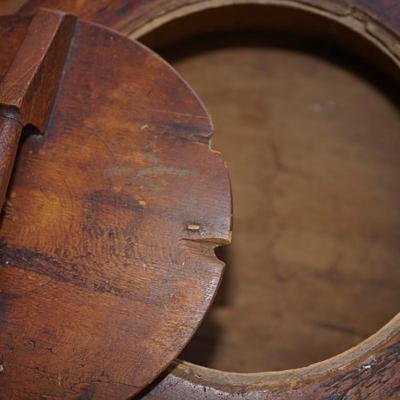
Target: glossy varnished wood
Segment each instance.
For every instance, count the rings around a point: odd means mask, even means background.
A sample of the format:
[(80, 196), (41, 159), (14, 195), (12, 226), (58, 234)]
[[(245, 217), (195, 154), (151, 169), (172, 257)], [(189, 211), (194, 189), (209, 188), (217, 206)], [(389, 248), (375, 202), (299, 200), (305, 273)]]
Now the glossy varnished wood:
[[(228, 242), (230, 233), (230, 213), (229, 183), (223, 159), (207, 147), (213, 129), (204, 107), (183, 80), (156, 55), (139, 44), (110, 31), (88, 23), (77, 22), (47, 127), (41, 135), (26, 136), (20, 147), (1, 222), (0, 237), (0, 399), (56, 399), (125, 399), (135, 394), (153, 380), (179, 353), (196, 329), (215, 293), (223, 268), (214, 255), (215, 246)], [(19, 58), (18, 50), (29, 37), (29, 23), (4, 17), (2, 29), (22, 37), (11, 41), (19, 44), (13, 59)], [(10, 55), (7, 42), (1, 41), (6, 50), (0, 53), (0, 58)], [(1, 60), (0, 66), (12, 66), (12, 60)]]

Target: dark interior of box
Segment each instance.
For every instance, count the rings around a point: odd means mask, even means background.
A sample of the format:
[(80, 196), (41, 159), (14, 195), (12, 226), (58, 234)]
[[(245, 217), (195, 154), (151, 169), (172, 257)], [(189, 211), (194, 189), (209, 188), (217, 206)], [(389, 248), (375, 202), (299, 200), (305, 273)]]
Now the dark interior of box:
[(222, 152), (228, 164), (232, 181), (234, 213), (233, 240), (231, 245), (217, 251), (219, 257), (227, 263), (223, 282), (213, 306), (198, 332), (181, 356), (184, 360), (227, 371), (248, 372), (278, 370), (299, 367), (328, 358), (359, 343), (386, 324), (400, 310), (400, 293), (398, 286), (400, 275), (400, 138), (399, 89), (395, 65), (366, 39), (335, 22), (308, 12), (279, 7), (255, 6), (231, 6), (200, 12), (173, 21), (140, 38), (170, 62), (186, 79), (204, 101), (215, 124), (213, 147)]

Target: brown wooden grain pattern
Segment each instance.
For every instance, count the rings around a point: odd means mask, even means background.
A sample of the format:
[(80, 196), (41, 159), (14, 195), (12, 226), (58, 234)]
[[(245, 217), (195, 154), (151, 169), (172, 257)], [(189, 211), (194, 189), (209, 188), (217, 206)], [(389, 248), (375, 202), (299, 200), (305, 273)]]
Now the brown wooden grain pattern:
[(26, 3), (26, 0), (2, 0), (0, 3), (0, 15), (8, 15), (13, 14), (17, 12), (19, 8), (21, 8), (24, 3)]
[[(156, 381), (140, 398), (155, 400), (208, 399), (251, 399), (288, 400), (308, 399), (323, 400), (396, 399), (400, 398), (399, 344), (400, 340), (399, 331), (399, 318), (393, 321), (372, 340), (365, 341), (349, 353), (342, 354), (334, 359), (324, 361), (318, 365), (291, 371), (253, 374), (234, 374), (211, 370), (179, 361), (162, 379)], [(362, 32), (369, 36), (368, 30)], [(358, 8), (353, 12), (357, 14)], [(372, 32), (374, 28), (368, 27)], [(394, 55), (394, 59), (399, 57)]]
[[(158, 29), (140, 41), (149, 43), (185, 77), (207, 105), (216, 126), (213, 143), (227, 161), (232, 183), (234, 218), (233, 243), (220, 252), (228, 264), (220, 290), (207, 318), (179, 359), (224, 371), (241, 372), (277, 371), (301, 367), (330, 358), (358, 344), (390, 321), (400, 308), (398, 285), (400, 280), (398, 234), (400, 230), (399, 198), (400, 144), (400, 117), (397, 98), (399, 88), (394, 81), (355, 55), (343, 54), (332, 39), (320, 41), (325, 32), (300, 40), (302, 17), (317, 34), (319, 20), (328, 31), (341, 32), (340, 26), (300, 11), (257, 6), (237, 6), (207, 11), (183, 18)], [(245, 19), (254, 26), (263, 15), (264, 29), (246, 33), (237, 24)], [(215, 32), (202, 34), (202, 22), (208, 27), (218, 22)], [(154, 46), (168, 38), (169, 26), (175, 37), (166, 45)], [(368, 53), (373, 61), (384, 58), (381, 53), (372, 59), (374, 48), (370, 46)], [(231, 22), (235, 23), (235, 32), (224, 33)], [(329, 46), (328, 60), (320, 53)], [(345, 43), (354, 43), (351, 36)]]
[(18, 116), (22, 125), (33, 124), (40, 132), (45, 130), (62, 73), (64, 69), (65, 59), (69, 49), (76, 18), (70, 15), (55, 11), (39, 10), (32, 19), (25, 37), (9, 69), (0, 83), (0, 105), (13, 109)]
[(359, 7), (367, 11), (371, 15), (379, 19), (392, 28), (396, 29), (398, 32), (400, 29), (400, 2), (397, 0), (354, 0), (354, 4)]
[[(255, 399), (313, 399), (334, 400), (365, 399), (400, 399), (398, 331), (399, 322), (396, 318), (375, 338), (368, 340), (348, 354), (341, 355), (336, 358), (308, 368), (280, 373), (250, 375), (226, 374), (180, 363), (140, 397), (161, 400), (238, 398)], [(104, 1), (95, 3), (71, 1), (61, 3), (56, 0), (32, 0), (23, 8), (23, 12), (29, 12), (39, 5), (44, 4), (56, 7), (64, 7), (87, 18), (130, 33), (150, 28), (174, 18), (181, 13), (186, 14), (218, 3), (218, 1), (209, 3), (185, 1), (152, 2), (140, 1), (136, 2)], [(343, 2), (317, 0), (313, 1), (292, 1), (289, 5), (296, 7), (305, 7), (311, 11), (328, 11), (327, 17), (338, 19), (352, 27), (361, 22), (363, 34), (371, 39), (377, 39), (376, 43), (382, 45), (398, 59), (398, 34), (399, 18), (397, 12), (397, 3), (388, 1), (371, 1)], [(265, 3), (280, 4), (279, 0)]]
[(44, 130), (53, 105), (55, 95), (64, 66), (65, 57), (68, 51), (74, 25), (75, 17), (58, 12), (49, 12), (45, 10), (39, 10), (30, 23), (29, 28), (10, 67), (0, 83), (0, 113), (1, 117), (0, 134), (0, 209), (3, 205), (23, 126), (31, 123), (39, 132)]
[[(400, 375), (399, 370), (399, 339), (397, 331), (381, 332), (379, 341), (367, 346), (365, 342), (350, 354), (341, 355), (335, 360), (329, 360), (316, 367), (309, 367), (304, 369), (274, 374), (241, 375), (212, 371), (181, 362), (161, 379), (156, 382), (140, 397), (144, 399), (165, 400), (200, 399), (294, 399), (322, 399), (326, 400), (373, 399), (394, 399), (399, 398)], [(112, 2), (109, 7), (103, 10), (104, 14), (92, 14), (93, 19), (104, 18), (103, 22), (134, 33), (135, 26), (142, 28), (148, 20), (152, 25), (154, 19), (170, 10), (171, 14), (180, 8), (194, 3), (185, 1), (180, 3), (176, 2), (162, 3), (153, 2), (144, 4), (132, 2), (125, 6), (124, 11), (110, 16), (104, 16), (108, 12), (113, 13), (119, 2)], [(336, 14), (347, 15), (352, 12), (356, 15), (358, 10), (352, 10), (348, 3), (318, 1), (313, 3), (323, 9), (330, 9)], [(367, 24), (363, 34), (371, 37), (377, 34), (370, 34)], [(368, 8), (369, 15), (382, 15), (372, 12), (372, 8)], [(394, 321), (390, 326), (398, 327), (398, 322)], [(368, 21), (363, 16), (362, 21)], [(87, 8), (85, 12), (91, 12)]]
[(0, 34), (2, 39), (2, 43), (7, 43), (7, 46), (3, 45), (1, 46), (2, 50), (2, 57), (0, 57), (0, 81), (4, 78), (17, 54), (22, 42), (26, 36), (26, 34), (31, 22), (32, 16), (22, 18), (18, 16), (0, 16)]
[[(188, 364), (178, 364), (146, 390), (139, 398), (149, 400), (173, 400), (197, 399), (218, 400), (222, 399), (277, 400), (301, 400), (305, 399), (318, 400), (365, 400), (400, 399), (400, 364), (399, 360), (400, 348), (399, 334), (397, 331), (391, 340), (374, 343), (373, 355), (359, 354), (349, 354), (332, 359), (329, 364), (323, 364), (298, 370), (287, 371), (273, 374), (253, 374), (247, 375), (224, 373), (216, 374), (209, 370)], [(381, 332), (382, 338), (386, 334)]]
[(146, 399), (177, 400), (189, 398), (194, 399), (262, 399), (276, 400), (287, 399), (344, 400), (355, 399), (395, 399), (400, 398), (399, 343), (400, 338), (398, 332), (399, 322), (398, 317), (378, 334), (378, 338), (371, 346), (371, 340), (366, 341), (349, 353), (341, 355), (332, 360), (327, 360), (317, 366), (279, 373), (241, 374), (234, 374), (210, 370), (179, 361), (164, 377), (156, 382), (139, 398)]
[(309, 382), (292, 382), (292, 386), (271, 383), (267, 385), (259, 384), (258, 388), (244, 385), (240, 386), (229, 385), (216, 387), (207, 382), (192, 384), (194, 382), (179, 378), (179, 373), (172, 374), (160, 385), (141, 398), (162, 400), (169, 399), (181, 400), (191, 398), (215, 400), (220, 399), (289, 400), (312, 399), (335, 400), (357, 399), (370, 400), (399, 399), (399, 381), (398, 377), (399, 371), (398, 367), (393, 371), (389, 371), (388, 362), (395, 363), (399, 348), (393, 347), (380, 357), (379, 357), (371, 370), (364, 370), (369, 364), (340, 373), (330, 375), (330, 379), (322, 379)]
[(176, 357), (196, 329), (213, 297), (224, 266), (214, 256), (214, 247), (230, 240), (230, 213), (229, 183), (223, 159), (207, 147), (212, 130), (209, 118), (202, 105), (184, 81), (156, 55), (137, 43), (94, 25), (78, 22), (50, 120), (44, 136), (30, 136), (21, 144), (0, 231), (0, 399), (56, 399), (125, 399), (141, 390)]
[(0, 207), (2, 208), (4, 204), (13, 166), (22, 129), (22, 125), (17, 119), (10, 117), (0, 116)]
[[(107, 26), (126, 32), (133, 31), (147, 24), (151, 24), (158, 18), (164, 19), (165, 15), (173, 14), (185, 9), (184, 13), (191, 12), (190, 9), (196, 10), (214, 6), (230, 4), (279, 4), (280, 0), (272, 1), (265, 0), (215, 1), (193, 0), (154, 0), (150, 1), (142, 0), (131, 1), (119, 0), (99, 0), (95, 2), (87, 0), (80, 1), (76, 0), (27, 0), (20, 10), (25, 14), (43, 6), (67, 11)], [(387, 26), (389, 29), (393, 29), (399, 32), (400, 26), (400, 7), (397, 0), (353, 0), (349, 1), (337, 0), (294, 0), (285, 3), (286, 6), (309, 7), (320, 11), (325, 9), (339, 15), (347, 16), (352, 14), (358, 18), (365, 14)]]

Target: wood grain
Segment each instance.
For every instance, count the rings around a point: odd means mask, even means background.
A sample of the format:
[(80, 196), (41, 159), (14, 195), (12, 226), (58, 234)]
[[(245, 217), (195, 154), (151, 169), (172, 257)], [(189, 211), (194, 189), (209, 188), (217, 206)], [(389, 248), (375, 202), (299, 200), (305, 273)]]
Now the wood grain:
[(377, 38), (377, 45), (389, 47), (393, 53), (399, 54), (393, 35), (395, 30), (397, 37), (400, 26), (400, 18), (398, 2), (391, 0), (353, 0), (349, 1), (335, 0), (290, 0), (283, 3), (279, 0), (165, 0), (154, 0), (150, 1), (142, 0), (133, 1), (117, 0), (99, 0), (95, 2), (88, 0), (28, 0), (20, 10), (22, 14), (31, 12), (42, 6), (68, 11), (85, 18), (121, 31), (127, 34), (149, 32), (156, 27), (181, 16), (209, 8), (237, 4), (251, 4), (274, 5), (306, 9), (313, 13), (322, 13), (330, 18), (338, 19), (341, 23), (350, 25), (353, 29), (360, 25), (360, 33)]
[(22, 7), (25, 2), (26, 4), (26, 0), (2, 0), (0, 3), (0, 15), (11, 15), (15, 13)]
[[(229, 183), (225, 165), (220, 155), (210, 150), (208, 145), (212, 130), (209, 118), (202, 104), (176, 72), (151, 51), (113, 32), (88, 23), (77, 22), (50, 121), (43, 136), (34, 135), (26, 138), (20, 146), (0, 231), (0, 399), (64, 398), (69, 399), (125, 399), (137, 393), (151, 381), (176, 357), (195, 331), (214, 296), (224, 266), (214, 256), (214, 248), (230, 240), (230, 210)], [(25, 32), (16, 28), (18, 20), (2, 19), (4, 31)]]
[[(316, 40), (298, 33), (277, 35), (271, 28), (256, 32), (218, 32), (190, 37), (178, 20), (169, 26), (181, 34), (181, 40), (156, 50), (185, 77), (207, 105), (216, 127), (212, 145), (224, 154), (230, 173), (233, 193), (234, 227), (232, 243), (219, 252), (227, 264), (223, 282), (207, 317), (179, 359), (224, 371), (243, 372), (276, 371), (300, 367), (324, 360), (351, 348), (374, 333), (396, 315), (400, 307), (397, 283), (400, 279), (398, 235), (400, 231), (399, 192), (400, 113), (395, 82), (360, 59), (350, 56), (333, 45), (332, 40)], [(215, 17), (235, 23), (234, 12), (255, 19), (263, 13), (286, 31), (283, 16), (276, 10), (245, 6), (223, 11), (213, 10), (184, 18), (192, 28), (200, 17), (209, 24)], [(288, 25), (295, 17), (299, 24), (303, 14), (286, 12)], [(167, 37), (166, 29), (160, 28), (152, 34), (152, 39)], [(316, 28), (319, 19), (310, 17), (307, 21)], [(334, 29), (322, 20), (328, 31)]]
[[(376, 335), (350, 351), (318, 365), (297, 370), (277, 373), (249, 375), (227, 374), (180, 363), (144, 394), (141, 398), (162, 399), (233, 399), (237, 398), (256, 399), (298, 399), (302, 398), (331, 400), (399, 398), (399, 370), (399, 322), (397, 318)], [(212, 6), (220, 5), (220, 1), (202, 2), (174, 1), (99, 2), (94, 5), (88, 1), (80, 3), (71, 1), (61, 3), (55, 0), (48, 0), (45, 5), (65, 7), (90, 19), (124, 31), (136, 37), (181, 15), (185, 15)], [(314, 1), (293, 1), (285, 2), (285, 6), (305, 9), (311, 12), (320, 13), (357, 31), (398, 62), (399, 58), (398, 41), (399, 36), (398, 29), (400, 22), (397, 16), (397, 5), (389, 1), (371, 1), (347, 2), (316, 0)], [(43, 1), (33, 0), (22, 11), (27, 13), (35, 9)], [(262, 4), (283, 4), (279, 1), (266, 1)]]
[(169, 374), (158, 380), (138, 398), (149, 400), (171, 400), (197, 399), (218, 400), (222, 399), (237, 400), (243, 399), (256, 400), (300, 400), (304, 399), (327, 400), (367, 400), (398, 399), (400, 394), (399, 332), (389, 332), (393, 336), (389, 341), (387, 337), (388, 331), (379, 331), (380, 341), (377, 336), (365, 343), (364, 354), (353, 351), (330, 360), (326, 363), (317, 364), (311, 367), (278, 373), (245, 375), (241, 374), (219, 373), (192, 365), (188, 363), (184, 364), (179, 362), (171, 369)]
[[(231, 144), (225, 143), (229, 162), (229, 154), (233, 153), (228, 151), (236, 146), (236, 159), (242, 161), (232, 168), (233, 185), (235, 185), (235, 174), (239, 168), (243, 176), (243, 170), (249, 167), (250, 160), (244, 160), (245, 157), (243, 150), (238, 153), (238, 148), (243, 149), (245, 140), (251, 138), (253, 142), (256, 129), (262, 130), (260, 121), (271, 124), (271, 120), (279, 107), (281, 119), (276, 127), (267, 124), (268, 132), (263, 132), (265, 138), (263, 151), (271, 152), (270, 157), (263, 159), (263, 166), (268, 165), (259, 174), (260, 181), (265, 174), (267, 177), (270, 168), (275, 172), (271, 177), (272, 185), (266, 185), (263, 194), (271, 201), (264, 220), (270, 230), (274, 220), (277, 219), (284, 223), (278, 225), (278, 233), (267, 239), (269, 254), (259, 254), (263, 252), (259, 250), (258, 259), (268, 258), (268, 262), (259, 266), (259, 272), (261, 276), (262, 267), (272, 269), (276, 263), (276, 280), (287, 278), (287, 286), (290, 286), (292, 290), (282, 290), (271, 293), (271, 287), (274, 284), (266, 281), (264, 286), (259, 285), (259, 294), (260, 302), (265, 300), (260, 297), (269, 299), (265, 301), (274, 311), (280, 306), (274, 306), (274, 301), (280, 303), (281, 298), (288, 302), (290, 298), (294, 299), (292, 306), (286, 313), (298, 312), (300, 299), (305, 298), (307, 268), (300, 264), (302, 260), (307, 260), (310, 267), (314, 263), (310, 260), (322, 256), (314, 265), (322, 267), (323, 263), (320, 261), (329, 255), (326, 247), (312, 249), (317, 243), (326, 244), (322, 232), (324, 218), (330, 213), (328, 212), (322, 216), (318, 211), (331, 206), (338, 207), (340, 204), (350, 205), (340, 201), (351, 193), (353, 201), (358, 197), (356, 186), (360, 184), (360, 176), (354, 180), (351, 187), (347, 188), (347, 192), (343, 186), (339, 195), (332, 195), (332, 204), (327, 203), (327, 198), (317, 205), (318, 199), (331, 183), (338, 186), (344, 185), (349, 175), (349, 164), (345, 167), (346, 157), (335, 145), (330, 156), (335, 159), (336, 155), (339, 157), (334, 163), (333, 160), (323, 160), (324, 152), (328, 149), (327, 137), (320, 137), (312, 143), (307, 140), (307, 147), (301, 150), (299, 144), (301, 143), (292, 136), (291, 139), (295, 144), (290, 144), (284, 137), (291, 132), (290, 124), (298, 124), (296, 131), (307, 137), (309, 133), (299, 119), (299, 115), (303, 110), (285, 110), (287, 114), (282, 110), (282, 105), (278, 99), (271, 101), (270, 107), (266, 109), (264, 119), (258, 115), (263, 103), (268, 101), (259, 97), (260, 84), (244, 74), (253, 67), (255, 71), (271, 72), (277, 81), (280, 72), (285, 73), (279, 69), (275, 69), (271, 60), (262, 65), (262, 57), (258, 54), (258, 59), (246, 59), (246, 55), (260, 52), (260, 40), (247, 50), (243, 49), (243, 39), (237, 49), (231, 43), (225, 48), (220, 44), (224, 42), (218, 37), (219, 42), (216, 41), (217, 35), (198, 36), (198, 43), (202, 43), (198, 54), (195, 49), (197, 42), (184, 40), (184, 22), (176, 21), (169, 24), (175, 31), (161, 28), (157, 34), (149, 34), (148, 38), (153, 45), (156, 45), (158, 36), (163, 44), (169, 32), (171, 35), (169, 38), (177, 39), (177, 48), (181, 50), (182, 57), (172, 50), (171, 58), (203, 97), (216, 117), (216, 136), (218, 138), (223, 131), (230, 138), (225, 140)], [(142, 399), (173, 399), (198, 398), (198, 399), (385, 399), (400, 397), (397, 389), (400, 383), (398, 352), (399, 333), (399, 317), (389, 323), (389, 325), (378, 333), (373, 340), (368, 339), (351, 351), (342, 354), (332, 359), (328, 359), (322, 363), (295, 370), (271, 373), (255, 373), (254, 375), (219, 372), (178, 361), (174, 368), (171, 368), (170, 373), (159, 380), (141, 397)], [(370, 310), (378, 305), (380, 295), (387, 296), (392, 291), (393, 304), (396, 304), (396, 277), (398, 270), (395, 263), (393, 264), (386, 258), (390, 253), (383, 250), (379, 261), (374, 262), (380, 265), (379, 272), (388, 279), (388, 286), (381, 282), (378, 286), (375, 279), (370, 284), (375, 285), (375, 290), (368, 290), (364, 293), (366, 303), (371, 307), (350, 320), (352, 323), (361, 318), (368, 318), (370, 322), (375, 317), (379, 318), (380, 315)], [(357, 170), (360, 171), (361, 167), (365, 172), (371, 168), (371, 172), (379, 174), (380, 169), (387, 180), (389, 173), (394, 179), (398, 171), (397, 165), (396, 150), (393, 149), (393, 156), (387, 156), (392, 151), (387, 149), (384, 151), (382, 146), (372, 145), (376, 137), (377, 129), (372, 129), (370, 133), (363, 120), (357, 123), (360, 126), (349, 126), (353, 136), (359, 129), (360, 135), (349, 151), (355, 153), (351, 156), (355, 163), (360, 161), (358, 157), (361, 155), (356, 149), (361, 144), (370, 146), (375, 152), (378, 148), (385, 152), (384, 156), (387, 162), (390, 159), (396, 162), (391, 168), (391, 173), (380, 162), (374, 166), (371, 157), (363, 168), (358, 162)], [(374, 206), (359, 210), (355, 209), (346, 217), (342, 219), (339, 208), (332, 214), (332, 220), (324, 223), (330, 227), (325, 229), (336, 230), (342, 222), (349, 225), (344, 229), (339, 228), (341, 234), (353, 232), (359, 228), (362, 229), (363, 234), (375, 224), (373, 222), (369, 228), (360, 228), (372, 215), (376, 215), (373, 210)], [(324, 181), (320, 181), (315, 191), (310, 191), (307, 194), (309, 197), (301, 199), (302, 185), (297, 184), (289, 176), (296, 171), (302, 174), (302, 180), (309, 189), (312, 188), (311, 180), (307, 180), (304, 168), (309, 161), (314, 171), (313, 176), (321, 170), (321, 178), (326, 174)], [(393, 187), (394, 191), (388, 196), (393, 196), (393, 207), (381, 211), (381, 216), (386, 221), (380, 226), (390, 229), (397, 219), (397, 209), (395, 205), (398, 190)], [(346, 302), (344, 293), (342, 292), (343, 286), (338, 282), (332, 286), (331, 301), (344, 301), (342, 307), (349, 307), (341, 313), (351, 313), (356, 310), (359, 304), (349, 303), (348, 306), (345, 303)], [(321, 226), (317, 229), (316, 237), (308, 239), (310, 242), (307, 248), (307, 242), (301, 237), (301, 232), (296, 230), (293, 236), (288, 233), (297, 221), (303, 230), (305, 226), (314, 226), (320, 222)], [(325, 296), (328, 297), (328, 293), (320, 293), (312, 299), (310, 298), (309, 309), (306, 311), (310, 321), (322, 316), (318, 312)], [(269, 354), (263, 353), (266, 357), (270, 356), (273, 359), (263, 361), (270, 364), (282, 364), (285, 360), (281, 360), (280, 357), (285, 358), (285, 353), (281, 351), (285, 343), (280, 343)], [(338, 90), (339, 83), (343, 86), (346, 80), (340, 82), (331, 79), (321, 83), (321, 90), (325, 88), (326, 99)], [(355, 276), (349, 283), (356, 298), (357, 281), (369, 269), (370, 259), (360, 265), (360, 275)], [(383, 118), (379, 129), (379, 139), (388, 133), (394, 140), (390, 142), (394, 145), (399, 142), (395, 139), (395, 130), (386, 129)], [(370, 250), (379, 241), (390, 236), (393, 244), (396, 243), (398, 228), (392, 231), (392, 236), (378, 235), (379, 239), (375, 235), (372, 244), (363, 251)], [(232, 338), (238, 335), (238, 330), (221, 337), (221, 347), (228, 346), (233, 353)], [(243, 267), (246, 271), (243, 275), (238, 275), (247, 282), (252, 274), (254, 276), (257, 272), (248, 272), (251, 262), (256, 263), (254, 254)], [(294, 106), (295, 100), (283, 97), (283, 93), (277, 92), (277, 85), (268, 85), (269, 93), (273, 93), (275, 96), (283, 98), (282, 103), (285, 101)], [(234, 108), (235, 100), (230, 100), (230, 98), (248, 101), (252, 106), (247, 107), (247, 113)], [(213, 321), (220, 329), (224, 322), (223, 306), (215, 312)], [(221, 104), (222, 92), (229, 98), (224, 123), (218, 113), (225, 109)], [(299, 324), (296, 326), (293, 324), (291, 334), (294, 341), (300, 342), (301, 330), (303, 327)], [(211, 79), (201, 60), (207, 58), (217, 72)], [(227, 82), (213, 86), (207, 84), (212, 78), (221, 79), (218, 75), (220, 69), (224, 68), (224, 73), (221, 72)], [(264, 323), (269, 326), (274, 335), (278, 318), (282, 320), (288, 315), (277, 316), (275, 320), (273, 317)], [(337, 140), (346, 131), (345, 127), (339, 128), (338, 126), (341, 122), (341, 115), (335, 119), (337, 132), (334, 133)], [(310, 67), (309, 71), (314, 71), (306, 90), (310, 90), (313, 84), (311, 80), (322, 77), (319, 75), (322, 72)], [(235, 128), (243, 132), (247, 123), (246, 135), (242, 133), (242, 141), (233, 139), (232, 132)], [(259, 334), (248, 331), (249, 343), (246, 343), (247, 348), (259, 339)], [(331, 181), (335, 175), (328, 165), (331, 163), (336, 173), (343, 168), (344, 174), (339, 181)], [(241, 82), (237, 82), (232, 77), (229, 79), (229, 70), (237, 63), (236, 76), (240, 76)], [(196, 36), (196, 26), (193, 19), (188, 18), (189, 32)], [(218, 60), (218, 52), (227, 53), (224, 67), (215, 60)], [(290, 270), (287, 267), (292, 264), (291, 277), (299, 286), (295, 290), (290, 282), (290, 272), (288, 277), (285, 272)], [(215, 45), (208, 55), (205, 40), (215, 40)], [(246, 88), (243, 88), (243, 95), (239, 91), (244, 80), (248, 83), (247, 90), (254, 91), (246, 96)], [(213, 19), (210, 17), (211, 12), (205, 16), (208, 28), (211, 25), (211, 32), (213, 28)], [(379, 196), (383, 196), (383, 193), (390, 194), (386, 185), (381, 187), (379, 183)], [(358, 213), (366, 213), (362, 223), (358, 223), (354, 219)], [(360, 112), (369, 109), (367, 96), (363, 100)], [(315, 346), (315, 342), (308, 345), (298, 343), (305, 352)], [(336, 313), (334, 309), (324, 317), (333, 322)], [(277, 259), (270, 260), (278, 255), (284, 256), (287, 262), (278, 264)], [(309, 121), (320, 135), (324, 130), (316, 128), (316, 117)], [(246, 14), (250, 10), (242, 8), (243, 19), (251, 17), (253, 14)], [(243, 192), (241, 196), (253, 196), (252, 198), (257, 203), (253, 191)], [(256, 25), (258, 33), (270, 37), (267, 33), (261, 29), (261, 24)], [(292, 189), (297, 193), (290, 200), (286, 194)], [(355, 266), (353, 262), (345, 267), (348, 274)], [(255, 250), (254, 242), (249, 241), (245, 244)], [(239, 116), (237, 121), (232, 121), (227, 115)], [(372, 185), (365, 184), (365, 189), (372, 193)], [(284, 81), (293, 82), (294, 76), (287, 76)], [(300, 92), (301, 88), (296, 80), (293, 86)], [(286, 184), (278, 185), (279, 174)], [(342, 251), (348, 245), (351, 246), (351, 238), (349, 242), (341, 246)], [(307, 161), (298, 159), (299, 163), (296, 160), (297, 153), (301, 158), (309, 158)], [(252, 206), (247, 207), (239, 217), (247, 213)], [(286, 93), (286, 96), (297, 97), (297, 93)], [(233, 283), (237, 294), (240, 283)], [(248, 306), (252, 299), (251, 295), (245, 299)], [(348, 91), (354, 94), (356, 90), (354, 85)], [(296, 248), (292, 251), (292, 248), (281, 243), (289, 243)], [(250, 321), (252, 318), (243, 316), (242, 321)], [(244, 353), (237, 355), (237, 359), (246, 357)], [(342, 113), (349, 117), (351, 113), (343, 110)], [(276, 200), (273, 202), (271, 191), (276, 195)], [(393, 113), (397, 114), (396, 105), (393, 106)], [(203, 330), (204, 337), (211, 332)], [(238, 299), (235, 297), (235, 306), (238, 307)], [(375, 122), (380, 118), (374, 113)], [(298, 95), (304, 101), (304, 93)], [(241, 308), (241, 315), (245, 312), (245, 307)], [(253, 157), (257, 157), (257, 151), (254, 150)], [(356, 113), (356, 106), (353, 104), (353, 112)], [(240, 222), (234, 225), (238, 230)], [(220, 24), (227, 28), (223, 20)], [(239, 255), (234, 250), (233, 257)], [(344, 117), (342, 121), (351, 122)], [(236, 208), (235, 216), (238, 216), (238, 209)], [(254, 19), (259, 22), (258, 14)], [(330, 241), (328, 248), (335, 242)], [(359, 204), (367, 205), (363, 200)], [(301, 210), (301, 207), (309, 207), (305, 210)], [(296, 209), (296, 213), (292, 213), (290, 210)], [(234, 232), (234, 241), (238, 238)], [(258, 359), (262, 359), (262, 355), (257, 355)], [(221, 87), (229, 90), (221, 91)], [(229, 324), (233, 330), (233, 322)], [(163, 54), (168, 57), (168, 51)], [(262, 146), (260, 141), (256, 146)], [(235, 186), (233, 188), (235, 201)], [(246, 227), (249, 230), (255, 226)], [(248, 240), (252, 235), (246, 235)], [(263, 289), (266, 294), (261, 295)], [(368, 295), (374, 293), (373, 298)], [(271, 168), (268, 163), (274, 164)], [(271, 10), (265, 12), (275, 13)], [(316, 291), (317, 287), (310, 289)], [(251, 23), (246, 27), (251, 28)], [(309, 67), (307, 62), (302, 62)], [(253, 71), (253, 76), (258, 72)], [(192, 63), (192, 71), (189, 66)], [(391, 343), (387, 343), (390, 337)], [(288, 68), (280, 67), (282, 70)], [(285, 119), (285, 115), (290, 115)], [(257, 132), (257, 136), (262, 134)], [(218, 139), (214, 142), (218, 144)], [(231, 360), (235, 357), (231, 355)], [(379, 229), (373, 231), (376, 233)], [(369, 314), (369, 311), (375, 316)], [(220, 316), (220, 319), (214, 317)]]
[(4, 204), (13, 166), (22, 129), (22, 127), (18, 120), (12, 118), (0, 116), (0, 205), (2, 208)]
[(70, 41), (74, 27), (75, 18), (59, 12), (50, 12), (40, 9), (30, 24), (24, 40), (21, 45), (7, 72), (0, 83), (0, 113), (1, 117), (0, 134), (0, 210), (3, 206), (22, 130), (25, 125), (31, 124), (38, 132), (44, 132), (54, 101), (55, 95), (64, 66), (65, 58), (69, 48)]

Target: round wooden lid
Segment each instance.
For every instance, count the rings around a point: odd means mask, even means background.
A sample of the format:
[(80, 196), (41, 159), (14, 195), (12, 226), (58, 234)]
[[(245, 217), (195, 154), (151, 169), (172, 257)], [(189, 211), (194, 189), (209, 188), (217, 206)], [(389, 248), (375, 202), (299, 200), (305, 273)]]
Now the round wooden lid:
[[(175, 71), (150, 50), (114, 32), (93, 24), (77, 21), (56, 100), (45, 134), (28, 136), (21, 144), (1, 221), (0, 236), (0, 397), (10, 399), (54, 398), (73, 399), (125, 399), (137, 393), (154, 379), (179, 353), (195, 331), (211, 302), (222, 274), (223, 264), (215, 257), (214, 248), (229, 241), (231, 208), (229, 181), (225, 165), (220, 155), (208, 148), (212, 129), (209, 117), (195, 94)], [(29, 21), (6, 18), (1, 21), (3, 39), (1, 47), (18, 46), (19, 38), (25, 36)], [(5, 74), (13, 50), (0, 52), (0, 77)]]

